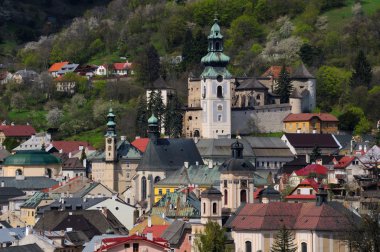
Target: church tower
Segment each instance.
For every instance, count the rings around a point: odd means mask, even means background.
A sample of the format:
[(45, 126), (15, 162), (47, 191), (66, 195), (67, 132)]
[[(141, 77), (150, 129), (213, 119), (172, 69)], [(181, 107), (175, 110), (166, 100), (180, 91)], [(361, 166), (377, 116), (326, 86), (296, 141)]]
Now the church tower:
[(115, 162), (117, 158), (116, 147), (116, 129), (115, 116), (113, 112), (111, 107), (107, 116), (108, 123), (107, 121), (107, 130), (105, 136), (105, 141), (106, 139), (105, 146), (105, 161), (108, 162)]
[(223, 53), (223, 37), (220, 31), (220, 27), (217, 19), (215, 19), (208, 38), (208, 54), (201, 59), (201, 61), (205, 67), (201, 75), (201, 102), (202, 114), (201, 118), (202, 136), (204, 138), (231, 138), (231, 91), (232, 77), (226, 67), (229, 62), (230, 58)]

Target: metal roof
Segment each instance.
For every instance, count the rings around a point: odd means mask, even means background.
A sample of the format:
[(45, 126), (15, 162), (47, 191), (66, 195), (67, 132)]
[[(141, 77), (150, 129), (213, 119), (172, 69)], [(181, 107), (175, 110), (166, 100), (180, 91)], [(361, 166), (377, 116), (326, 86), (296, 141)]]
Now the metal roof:
[[(235, 139), (201, 139), (195, 144), (198, 149), (202, 157), (225, 157), (227, 158), (232, 156), (231, 145), (237, 140)], [(255, 157), (253, 152), (250, 144), (245, 140), (247, 139), (239, 139), (239, 142), (243, 144), (244, 149), (243, 150), (243, 156), (247, 158)]]
[(289, 149), (285, 143), (280, 139), (282, 138), (274, 137), (243, 137), (243, 140), (245, 140), (250, 144), (253, 149), (260, 148), (272, 148), (285, 149)]
[(47, 152), (39, 150), (25, 150), (21, 151), (18, 151), (14, 154), (10, 156), (7, 157), (4, 162), (4, 166), (9, 165), (20, 165), (24, 166), (33, 165), (39, 165), (56, 164), (60, 164), (61, 160), (53, 155)]
[(5, 188), (6, 187), (15, 187), (22, 190), (39, 190), (49, 188), (59, 183), (58, 182), (58, 181), (51, 179), (47, 177), (24, 177), (24, 179), (17, 179), (14, 177), (2, 177), (1, 176), (0, 181), (4, 181)]

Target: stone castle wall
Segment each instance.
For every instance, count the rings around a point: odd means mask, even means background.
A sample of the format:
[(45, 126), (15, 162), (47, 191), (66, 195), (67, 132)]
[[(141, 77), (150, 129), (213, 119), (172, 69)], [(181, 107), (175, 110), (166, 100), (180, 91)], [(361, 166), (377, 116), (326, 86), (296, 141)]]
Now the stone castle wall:
[(276, 104), (272, 105), (268, 105), (256, 107), (252, 109), (233, 109), (231, 117), (232, 117), (232, 127), (231, 134), (248, 134), (253, 132), (260, 133), (279, 132), (283, 131), (283, 125), (282, 121), (287, 115), (291, 113), (291, 106), (288, 104)]

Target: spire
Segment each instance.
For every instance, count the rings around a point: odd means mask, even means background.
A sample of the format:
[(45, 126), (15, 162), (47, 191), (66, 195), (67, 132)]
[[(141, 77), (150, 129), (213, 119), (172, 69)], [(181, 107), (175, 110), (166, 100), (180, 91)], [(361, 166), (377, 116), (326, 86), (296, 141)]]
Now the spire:
[(157, 143), (157, 141), (159, 137), (158, 123), (158, 119), (155, 117), (153, 113), (152, 112), (152, 116), (148, 119), (148, 135), (150, 139), (153, 143)]
[(114, 116), (113, 111), (111, 107), (107, 115), (107, 128), (106, 135), (104, 136), (111, 137), (115, 137), (116, 135), (116, 131), (115, 114)]
[(225, 67), (226, 67), (229, 62), (230, 58), (223, 53), (223, 36), (221, 33), (221, 29), (218, 22), (218, 20), (216, 17), (212, 26), (210, 30), (210, 34), (208, 36), (208, 54), (204, 56), (201, 60), (205, 67), (205, 69), (202, 74), (202, 77), (208, 77), (215, 78), (219, 75), (222, 75), (224, 77), (231, 77), (231, 75)]
[(243, 159), (243, 151), (244, 147), (242, 143), (240, 143), (237, 139), (236, 142), (231, 145), (232, 154), (232, 158), (237, 159)]

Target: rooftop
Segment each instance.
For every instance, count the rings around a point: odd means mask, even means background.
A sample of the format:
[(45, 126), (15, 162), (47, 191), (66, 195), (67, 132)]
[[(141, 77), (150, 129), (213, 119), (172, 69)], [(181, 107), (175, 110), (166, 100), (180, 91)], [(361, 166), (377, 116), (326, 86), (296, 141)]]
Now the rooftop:
[(28, 137), (35, 134), (36, 132), (34, 128), (30, 125), (0, 125), (0, 131), (3, 132), (6, 137)]
[(320, 121), (325, 122), (339, 122), (339, 120), (334, 116), (330, 114), (326, 113), (302, 113), (298, 114), (290, 114), (286, 117), (284, 118), (283, 122), (292, 122), (305, 121), (309, 121), (313, 119), (314, 118), (318, 118)]
[(28, 166), (41, 165), (56, 164), (60, 164), (61, 160), (53, 155), (47, 152), (39, 150), (24, 150), (22, 151), (18, 151), (14, 154), (10, 156), (9, 156), (5, 159), (4, 164), (6, 166), (15, 165)]

